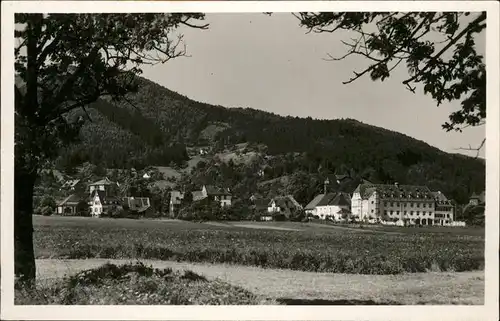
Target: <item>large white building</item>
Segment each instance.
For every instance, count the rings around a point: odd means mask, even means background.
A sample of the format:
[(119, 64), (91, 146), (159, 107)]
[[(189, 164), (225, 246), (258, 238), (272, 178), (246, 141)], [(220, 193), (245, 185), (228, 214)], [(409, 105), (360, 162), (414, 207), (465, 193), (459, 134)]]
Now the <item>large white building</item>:
[[(353, 194), (351, 202), (351, 209), (353, 216), (357, 216), (362, 220), (378, 219), (384, 221), (388, 221), (405, 220), (412, 224), (431, 225), (438, 224), (442, 225), (442, 217), (436, 218), (436, 206), (438, 206), (439, 214), (444, 207), (448, 211), (449, 207), (437, 202), (435, 194), (426, 186), (399, 185), (399, 184), (390, 185), (363, 183), (358, 186)], [(453, 219), (453, 214), (450, 218)]]

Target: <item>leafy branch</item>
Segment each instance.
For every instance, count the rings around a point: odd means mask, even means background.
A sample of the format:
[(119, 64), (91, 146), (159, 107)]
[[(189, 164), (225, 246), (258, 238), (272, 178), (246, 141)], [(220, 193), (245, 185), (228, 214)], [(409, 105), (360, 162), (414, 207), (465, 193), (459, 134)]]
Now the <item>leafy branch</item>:
[[(349, 84), (368, 74), (372, 80), (384, 80), (390, 77), (392, 71), (404, 61), (410, 76), (401, 83), (414, 94), (418, 85), (422, 85), (425, 94), (430, 94), (438, 106), (445, 100), (461, 100), (462, 109), (449, 115), (449, 120), (441, 126), (447, 131), (455, 130), (460, 131), (464, 125), (477, 126), (484, 124), (486, 117), (486, 99), (485, 88), (486, 71), (483, 57), (477, 53), (474, 37), (486, 28), (486, 12), (480, 12), (473, 15), (467, 12), (412, 12), (408, 13), (392, 12), (365, 13), (361, 12), (335, 13), (324, 12), (320, 13), (307, 12), (294, 15), (309, 32), (324, 33), (333, 33), (339, 30), (349, 31), (357, 35), (349, 41), (341, 41), (347, 48), (347, 52), (339, 57), (328, 56), (325, 60), (340, 61), (352, 56), (361, 56), (370, 62), (369, 66), (359, 71), (354, 71), (354, 75), (341, 83)], [(444, 41), (430, 41), (428, 36), (432, 34), (442, 36)]]

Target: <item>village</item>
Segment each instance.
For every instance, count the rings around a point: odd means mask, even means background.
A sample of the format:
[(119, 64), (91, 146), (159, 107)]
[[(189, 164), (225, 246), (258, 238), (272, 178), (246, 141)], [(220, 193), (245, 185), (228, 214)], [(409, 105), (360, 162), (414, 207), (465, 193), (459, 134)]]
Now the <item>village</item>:
[[(328, 187), (330, 183), (327, 178), (324, 183), (323, 193), (317, 195), (307, 204), (299, 204), (291, 194), (268, 198), (253, 194), (248, 201), (249, 210), (255, 214), (253, 217), (260, 221), (289, 220), (298, 213), (304, 213), (304, 221), (315, 220), (342, 223), (359, 223), (404, 226), (465, 226), (465, 222), (456, 219), (456, 205), (440, 191), (432, 191), (426, 186), (375, 184), (365, 180), (352, 193), (342, 192), (329, 192)], [(148, 212), (153, 211), (150, 198), (139, 195), (121, 195), (119, 183), (104, 177), (103, 179), (87, 184), (78, 180), (68, 180), (63, 185), (71, 194), (58, 202), (55, 215), (70, 216), (113, 217), (119, 212), (128, 212), (128, 217), (139, 218), (146, 216)], [(170, 191), (168, 211), (159, 214), (163, 218), (176, 219), (182, 207), (192, 203), (215, 204), (222, 209), (230, 209), (235, 199), (229, 188), (207, 185), (202, 185), (199, 190), (188, 192), (177, 190)], [(476, 206), (485, 203), (485, 192), (471, 195), (468, 206)], [(346, 175), (335, 175), (338, 181), (344, 179)], [(142, 178), (150, 180), (150, 176), (146, 171)]]

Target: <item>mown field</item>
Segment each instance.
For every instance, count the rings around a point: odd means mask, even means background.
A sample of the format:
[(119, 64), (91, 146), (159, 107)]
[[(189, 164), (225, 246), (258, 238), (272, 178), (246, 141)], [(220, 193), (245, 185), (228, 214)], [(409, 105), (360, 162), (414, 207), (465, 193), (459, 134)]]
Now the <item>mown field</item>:
[(96, 219), (75, 217), (47, 217), (35, 216), (34, 220), (35, 230), (35, 254), (37, 258), (64, 258), (68, 259), (109, 258), (172, 260), (194, 262), (224, 263), (318, 272), (369, 274), (392, 274), (433, 271), (467, 271), (484, 269), (484, 229), (466, 228), (386, 228), (366, 227), (362, 229), (338, 227), (316, 224), (283, 222), (255, 223), (197, 223), (169, 220)]

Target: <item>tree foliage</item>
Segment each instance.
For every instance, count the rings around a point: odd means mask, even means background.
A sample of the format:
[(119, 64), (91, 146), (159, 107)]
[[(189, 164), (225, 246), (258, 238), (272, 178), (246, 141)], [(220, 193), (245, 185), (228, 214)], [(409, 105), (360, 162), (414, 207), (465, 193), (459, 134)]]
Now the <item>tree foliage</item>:
[(84, 121), (83, 116), (72, 120), (67, 113), (80, 108), (86, 113), (86, 107), (103, 96), (113, 101), (124, 99), (126, 94), (137, 90), (135, 76), (141, 73), (141, 65), (163, 63), (185, 54), (181, 35), (174, 36), (175, 29), (182, 24), (198, 28), (206, 28), (206, 25), (197, 24), (205, 15), (176, 13), (172, 14), (15, 14), (16, 27), (15, 68), (16, 75), (15, 96), (15, 229), (16, 274), (26, 279), (34, 279), (35, 273), (32, 238), (33, 191), (36, 177), (42, 165), (56, 157), (62, 148), (75, 140)]
[(486, 70), (483, 56), (477, 53), (475, 36), (486, 28), (486, 12), (471, 13), (467, 12), (357, 12), (323, 13), (304, 12), (296, 15), (302, 26), (313, 32), (322, 33), (333, 33), (339, 30), (351, 31), (356, 36), (349, 42), (341, 41), (347, 48), (347, 53), (339, 58), (330, 56), (330, 60), (342, 60), (352, 55), (364, 57), (370, 64), (367, 68), (354, 72), (354, 76), (342, 83), (346, 84), (351, 83), (365, 75), (369, 75), (371, 79), (385, 81), (399, 64), (405, 64), (409, 75), (402, 83), (414, 93), (418, 85), (422, 86), (424, 93), (431, 95), (439, 106), (443, 101), (460, 100), (462, 108), (450, 114), (449, 120), (443, 124), (443, 128), (448, 131), (455, 130), (460, 131), (466, 126), (476, 126), (484, 123), (486, 118)]

